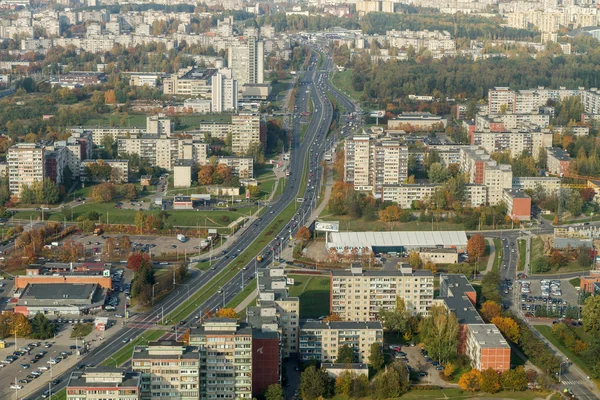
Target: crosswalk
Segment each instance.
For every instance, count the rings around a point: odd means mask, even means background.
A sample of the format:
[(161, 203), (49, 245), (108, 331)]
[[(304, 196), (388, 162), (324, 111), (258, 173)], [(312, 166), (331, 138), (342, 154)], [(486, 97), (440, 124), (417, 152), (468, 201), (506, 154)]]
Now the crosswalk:
[(580, 385), (582, 384), (580, 380), (576, 380), (572, 381), (570, 380), (561, 380), (561, 383), (564, 385), (571, 385), (575, 386), (576, 385)]

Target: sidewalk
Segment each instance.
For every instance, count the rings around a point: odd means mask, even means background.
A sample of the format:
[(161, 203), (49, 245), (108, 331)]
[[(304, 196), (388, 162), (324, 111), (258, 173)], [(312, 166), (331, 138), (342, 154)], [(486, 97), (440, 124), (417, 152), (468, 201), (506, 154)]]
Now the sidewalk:
[(495, 246), (493, 239), (489, 238), (485, 238), (490, 248), (490, 253), (487, 264), (486, 269), (482, 271), (480, 271), (480, 275), (484, 275), (491, 271), (492, 271), (496, 255)]
[(238, 313), (246, 309), (251, 302), (255, 299), (258, 293), (257, 289), (256, 289), (246, 297), (239, 305), (234, 308), (235, 312)]

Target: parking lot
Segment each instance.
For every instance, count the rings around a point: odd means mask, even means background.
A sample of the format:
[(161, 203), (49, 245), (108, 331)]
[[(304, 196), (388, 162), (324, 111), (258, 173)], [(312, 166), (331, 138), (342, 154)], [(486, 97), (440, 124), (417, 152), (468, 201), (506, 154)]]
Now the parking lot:
[(521, 311), (532, 316), (537, 316), (557, 318), (572, 318), (577, 312), (577, 307), (578, 293), (574, 288), (567, 280), (549, 279), (527, 279), (519, 281), (518, 285), (520, 306)]
[(411, 381), (412, 381), (418, 384), (428, 384), (442, 386), (449, 386), (449, 384), (439, 377), (439, 371), (443, 370), (443, 367), (428, 357), (425, 351), (416, 346), (405, 346), (389, 345), (390, 352), (395, 359), (406, 363), (410, 373)]
[[(26, 399), (27, 395), (42, 387), (47, 388), (52, 381), (57, 384), (56, 378), (66, 370), (76, 365), (81, 369), (85, 366), (77, 361), (81, 358), (77, 354), (77, 349), (83, 350), (83, 341), (70, 338), (71, 331), (76, 321), (88, 322), (94, 319), (81, 317), (69, 324), (69, 320), (58, 325), (59, 329), (55, 337), (47, 340), (38, 340), (18, 338), (16, 344), (14, 338), (7, 338), (6, 348), (0, 350), (0, 398), (14, 398), (18, 390), (18, 399)], [(107, 340), (116, 329), (112, 328), (105, 332), (93, 331), (85, 338), (85, 343), (92, 348), (103, 340)]]

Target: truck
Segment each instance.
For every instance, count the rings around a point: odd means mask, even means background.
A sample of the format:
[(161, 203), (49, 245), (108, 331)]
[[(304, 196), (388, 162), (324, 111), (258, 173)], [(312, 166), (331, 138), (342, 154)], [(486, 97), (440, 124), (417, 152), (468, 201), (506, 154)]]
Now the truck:
[(177, 240), (178, 240), (183, 243), (187, 240), (185, 236), (186, 235), (181, 234), (177, 234)]
[(98, 236), (102, 234), (103, 232), (102, 228), (98, 227), (96, 227), (93, 232), (94, 237), (95, 236)]
[(259, 255), (256, 257), (256, 261), (261, 262), (262, 262), (263, 258), (263, 256), (261, 255)]

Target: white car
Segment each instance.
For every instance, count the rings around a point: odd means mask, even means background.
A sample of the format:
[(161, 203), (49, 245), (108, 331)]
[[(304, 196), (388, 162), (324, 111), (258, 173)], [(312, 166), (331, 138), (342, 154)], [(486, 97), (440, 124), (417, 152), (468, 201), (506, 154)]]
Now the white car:
[(19, 390), (23, 389), (23, 386), (21, 385), (16, 385), (14, 384), (10, 386), (10, 389), (14, 389)]
[(49, 364), (54, 365), (58, 363), (58, 361), (54, 359), (51, 359), (46, 362)]
[(40, 366), (38, 369), (41, 371), (46, 371), (50, 368), (45, 366), (44, 366)]

